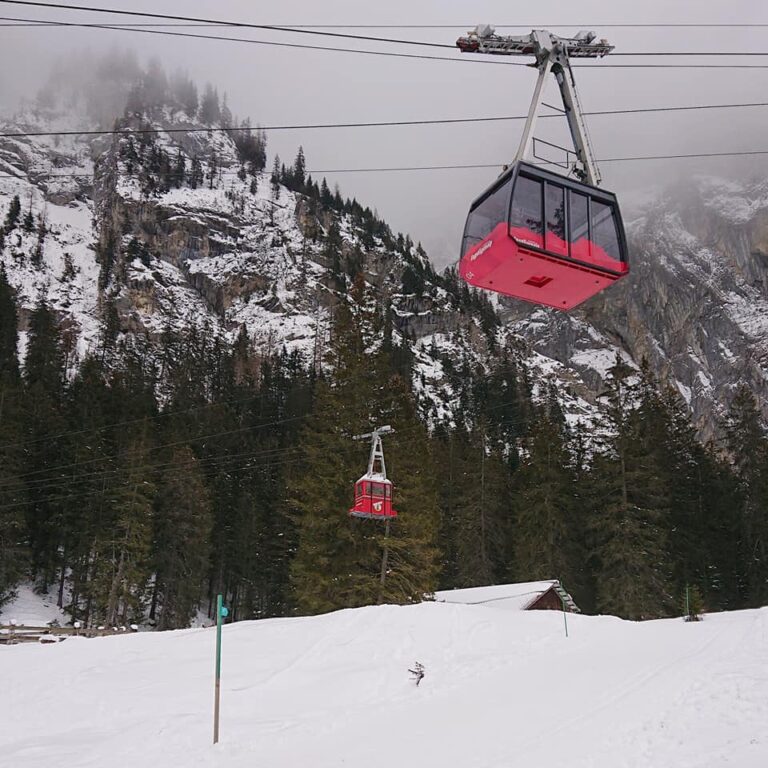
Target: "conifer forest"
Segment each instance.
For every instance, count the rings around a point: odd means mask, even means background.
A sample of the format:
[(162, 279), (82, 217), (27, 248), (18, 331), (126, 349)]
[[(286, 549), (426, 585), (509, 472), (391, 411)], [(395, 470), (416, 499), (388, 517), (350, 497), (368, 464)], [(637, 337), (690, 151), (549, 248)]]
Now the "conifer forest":
[[(66, 315), (43, 295), (24, 309), (6, 270), (0, 263), (0, 605), (25, 581), (52, 595), (71, 619), (88, 625), (142, 623), (166, 630), (214, 613), (216, 594), (223, 593), (233, 620), (309, 614), (379, 603), (416, 603), (440, 589), (559, 578), (584, 612), (642, 619), (679, 615), (686, 588), (694, 588), (710, 611), (760, 606), (768, 602), (768, 438), (755, 390), (742, 384), (711, 436), (702, 436), (684, 399), (647, 360), (634, 367), (617, 354), (598, 393), (600, 419), (588, 423), (566, 418), (556, 382), (534, 373), (514, 336), (500, 334), (501, 319), (487, 296), (460, 283), (455, 268), (438, 273), (409, 237), (395, 236), (376, 213), (308, 175), (302, 149), (288, 167), (276, 157), (269, 175), (265, 134), (235, 119), (210, 85), (201, 97), (187, 77), (171, 81), (151, 69), (131, 92), (99, 177), (134, 186), (145, 208), (169, 192), (223, 189), (233, 218), (242, 215), (248, 197), (272, 188), (264, 225), (272, 248), (284, 247), (272, 225), (286, 195), (294, 195), (302, 232), (301, 270), (308, 252), (325, 267), (321, 280), (330, 316), (328, 340), (307, 355), (280, 345), (258, 346), (245, 322), (232, 342), (204, 325), (169, 323), (151, 345), (128, 331), (116, 304), (130, 271), (158, 266), (159, 225), (118, 199), (114, 181), (95, 247), (98, 264), (98, 340), (80, 357)], [(425, 407), (416, 385), (413, 338), (370, 274), (388, 260), (399, 262), (389, 296), (417, 297), (428, 289), (465, 314), (488, 353), (482, 366), (435, 346), (427, 351), (440, 365), (457, 406), (451, 410)], [(352, 436), (391, 424), (385, 447), (397, 514), (387, 534), (379, 521), (350, 518), (353, 484), (365, 470), (369, 447)], [(0, 251), (9, 263), (40, 271), (51, 226), (16, 195), (0, 214)], [(186, 145), (158, 144), (151, 119), (175, 109), (186, 125), (223, 126), (228, 144), (191, 153)], [(79, 270), (65, 254), (63, 282)], [(23, 350), (18, 342), (21, 312), (26, 312)]]
[[(254, 356), (245, 331), (229, 349), (201, 333), (166, 334), (160, 358), (148, 366), (140, 354), (105, 342), (68, 377), (66, 337), (45, 301), (31, 315), (26, 364), (19, 372), (14, 294), (0, 272), (0, 594), (6, 600), (21, 579), (32, 578), (39, 589), (55, 590), (73, 621), (119, 623), (147, 619), (159, 628), (186, 627), (198, 609), (210, 613), (217, 592), (226, 594), (236, 619), (315, 613), (379, 602), (412, 603), (440, 588), (559, 577), (585, 610), (639, 619), (679, 614), (684, 587), (695, 584), (709, 610), (757, 606), (766, 601), (768, 444), (753, 397), (746, 389), (736, 397), (720, 443), (700, 444), (681, 400), (643, 368), (639, 377), (618, 359), (607, 380), (605, 423), (593, 435), (567, 426), (554, 395), (534, 404), (528, 375), (511, 350), (501, 350), (492, 376), (466, 378), (461, 424), (426, 424), (418, 418), (409, 382), (409, 360), (391, 341), (391, 321), (358, 279), (351, 285), (351, 303), (338, 305), (326, 366), (310, 367), (296, 355)], [(385, 447), (399, 515), (391, 526), (387, 579), (379, 581), (383, 529), (374, 521), (348, 518), (353, 482), (364, 469), (368, 450), (350, 436), (383, 422), (395, 428)]]

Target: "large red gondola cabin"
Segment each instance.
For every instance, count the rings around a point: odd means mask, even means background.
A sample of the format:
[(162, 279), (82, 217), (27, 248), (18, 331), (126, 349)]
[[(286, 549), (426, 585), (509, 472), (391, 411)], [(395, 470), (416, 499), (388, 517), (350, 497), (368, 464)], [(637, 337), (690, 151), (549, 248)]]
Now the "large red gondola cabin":
[(460, 276), (471, 285), (528, 301), (565, 310), (575, 307), (628, 273), (626, 240), (615, 194), (520, 161), (514, 164), (472, 204), (463, 235)]
[(355, 499), (353, 508), (349, 510), (349, 514), (355, 517), (373, 519), (389, 519), (397, 517), (397, 513), (392, 507), (393, 483), (378, 473), (369, 474), (365, 473), (355, 484)]

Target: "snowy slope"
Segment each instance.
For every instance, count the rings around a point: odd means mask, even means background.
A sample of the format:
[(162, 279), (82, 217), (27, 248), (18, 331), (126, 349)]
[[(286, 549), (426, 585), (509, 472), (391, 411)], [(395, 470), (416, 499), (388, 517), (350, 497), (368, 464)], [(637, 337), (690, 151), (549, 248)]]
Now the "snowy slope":
[[(768, 762), (768, 644), (768, 609), (713, 615), (695, 625), (672, 619), (638, 624), (607, 617), (568, 616), (570, 637), (565, 638), (560, 612), (517, 613), (488, 607), (429, 603), (410, 607), (383, 606), (343, 611), (318, 617), (245, 622), (225, 627), (224, 640), (221, 744), (211, 746), (214, 630), (203, 629), (92, 640), (70, 639), (58, 645), (1, 647), (0, 750), (4, 764), (28, 768), (161, 765), (165, 768), (330, 767), (508, 768), (516, 765), (549, 768), (720, 768), (763, 768)], [(408, 667), (419, 660), (427, 673), (418, 689), (409, 679)]]

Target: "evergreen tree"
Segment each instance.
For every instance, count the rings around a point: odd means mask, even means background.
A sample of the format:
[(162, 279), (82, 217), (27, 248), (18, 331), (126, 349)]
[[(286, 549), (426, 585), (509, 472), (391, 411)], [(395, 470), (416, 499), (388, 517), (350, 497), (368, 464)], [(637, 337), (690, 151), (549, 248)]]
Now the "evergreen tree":
[(640, 384), (633, 383), (634, 373), (619, 357), (609, 371), (606, 427), (610, 435), (603, 454), (595, 459), (595, 476), (601, 492), (593, 517), (597, 567), (597, 610), (633, 619), (651, 618), (667, 615), (674, 603), (670, 590), (668, 543), (669, 496), (663, 467), (664, 423), (655, 386), (647, 375), (642, 375)]
[(23, 437), (21, 414), (21, 393), (19, 385), (19, 366), (17, 354), (17, 314), (14, 294), (7, 280), (4, 268), (0, 264), (0, 608), (14, 593), (14, 589), (22, 574), (25, 556), (23, 514), (26, 497), (22, 474), (24, 470)]
[(742, 599), (747, 607), (758, 607), (768, 603), (768, 440), (754, 396), (748, 388), (742, 387), (737, 393), (730, 409), (727, 428), (728, 447), (733, 457), (733, 465), (738, 484), (736, 500), (738, 513), (739, 558), (740, 562), (739, 583)]
[(18, 195), (14, 195), (10, 202), (8, 211), (5, 218), (4, 227), (6, 232), (10, 232), (17, 225), (20, 214), (21, 208), (20, 200)]
[(568, 447), (568, 435), (553, 409), (545, 406), (539, 409), (532, 424), (532, 432), (525, 442), (524, 457), (516, 474), (514, 487), (515, 525), (514, 531), (515, 572), (519, 581), (558, 579), (574, 592), (585, 580), (585, 563), (586, 555), (583, 534), (585, 520), (577, 505), (576, 480), (572, 457)]
[[(353, 288), (350, 304), (339, 305), (330, 362), (334, 370), (334, 380), (319, 382), (314, 408), (301, 442), (303, 461), (300, 473), (293, 477), (291, 506), (296, 516), (299, 534), (298, 547), (291, 569), (296, 605), (300, 613), (316, 613), (382, 601), (411, 602), (435, 590), (437, 570), (437, 501), (432, 478), (433, 472), (422, 426), (416, 421), (410, 398), (401, 385), (384, 374), (385, 361), (367, 351), (380, 331), (380, 324), (360, 277)], [(346, 514), (351, 502), (352, 485), (365, 465), (365, 449), (350, 437), (383, 422), (392, 424), (408, 440), (392, 450), (399, 496), (394, 496), (400, 515), (392, 524), (385, 543), (385, 529), (375, 521), (351, 518)], [(384, 585), (381, 581), (384, 546), (388, 549)]]
[(306, 165), (303, 148), (300, 146), (293, 165), (292, 173), (293, 187), (295, 191), (303, 191), (306, 184)]
[(57, 467), (66, 463), (63, 459), (61, 445), (52, 437), (64, 431), (61, 407), (64, 393), (64, 356), (61, 337), (54, 313), (42, 298), (30, 316), (27, 353), (24, 367), (25, 401), (25, 438), (29, 443), (27, 466), (29, 476), (35, 480), (29, 483), (29, 503), (26, 507), (28, 528), (32, 547), (33, 573), (39, 576), (44, 587), (52, 582), (57, 564), (57, 557), (60, 541), (60, 506), (55, 500), (58, 480)]
[(200, 118), (201, 122), (211, 125), (220, 121), (221, 117), (221, 110), (218, 93), (209, 82), (205, 88), (200, 104)]
[[(102, 359), (89, 356), (83, 362), (72, 384), (67, 390), (64, 405), (68, 434), (56, 439), (64, 445), (62, 453), (66, 456), (67, 491), (60, 500), (59, 572), (58, 577), (58, 605), (68, 610), (73, 620), (89, 621), (89, 586), (96, 564), (93, 560), (94, 542), (112, 521), (105, 513), (105, 492), (116, 472), (117, 464), (114, 459), (114, 448), (108, 426), (113, 407), (112, 394), (107, 382), (107, 372)], [(66, 605), (65, 588), (69, 586), (70, 603)]]
[(151, 618), (156, 618), (158, 629), (182, 628), (188, 626), (200, 598), (203, 578), (206, 573), (212, 520), (208, 493), (198, 462), (190, 448), (182, 447), (174, 450), (167, 467), (160, 478), (154, 526), (154, 549), (155, 583), (153, 596)]
[(4, 266), (0, 263), (0, 381), (16, 382), (19, 375), (19, 369), (17, 349), (18, 321), (15, 296), (13, 290), (8, 281)]
[(111, 625), (124, 624), (141, 617), (145, 605), (147, 585), (151, 574), (152, 506), (155, 488), (146, 471), (149, 445), (145, 432), (128, 440), (125, 445), (126, 450), (118, 459), (118, 470), (109, 480), (104, 492), (104, 515), (110, 523), (101, 525), (94, 542), (92, 555), (94, 570), (90, 585), (94, 619)]
[(204, 181), (204, 174), (202, 164), (198, 156), (193, 156), (189, 178), (190, 188), (195, 189), (202, 185)]
[(508, 471), (502, 456), (489, 442), (484, 424), (469, 433), (458, 430), (448, 435), (440, 450), (440, 507), (442, 511), (440, 539), (444, 563), (441, 587), (448, 588), (488, 585), (511, 573), (511, 559), (509, 549), (510, 527)]
[(173, 186), (177, 188), (181, 187), (185, 183), (186, 160), (180, 147), (177, 151), (173, 172)]

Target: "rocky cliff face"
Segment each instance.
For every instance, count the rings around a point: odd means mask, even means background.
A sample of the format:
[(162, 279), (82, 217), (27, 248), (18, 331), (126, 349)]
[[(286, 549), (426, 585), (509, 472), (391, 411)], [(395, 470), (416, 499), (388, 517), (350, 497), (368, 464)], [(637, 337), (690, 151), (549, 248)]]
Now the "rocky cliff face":
[(531, 342), (533, 348), (577, 371), (592, 393), (599, 392), (603, 372), (617, 351), (638, 364), (645, 358), (659, 377), (671, 381), (688, 403), (704, 438), (713, 437), (736, 388), (744, 382), (757, 394), (768, 419), (768, 281), (768, 183), (764, 181), (743, 184), (699, 176), (668, 190), (629, 225), (632, 267), (631, 276), (568, 317), (506, 304), (501, 312), (509, 325)]
[[(329, 277), (334, 267), (328, 240), (336, 237), (339, 264), (361, 267), (368, 285), (395, 317), (396, 343), (408, 345), (414, 356), (414, 385), (425, 413), (437, 417), (457, 416), (457, 390), (446, 368), (486, 370), (504, 346), (524, 358), (534, 383), (555, 380), (568, 418), (589, 421), (596, 414), (605, 373), (619, 354), (635, 365), (646, 357), (658, 375), (671, 381), (690, 405), (704, 438), (712, 436), (736, 386), (745, 381), (760, 396), (768, 418), (768, 313), (768, 182), (742, 184), (699, 177), (670, 191), (629, 224), (633, 260), (631, 277), (570, 315), (493, 298), (491, 303), (474, 300), (454, 280), (436, 276), (420, 253), (390, 233), (365, 234), (359, 215), (333, 208), (270, 181), (270, 174), (247, 166), (231, 135), (206, 130), (180, 111), (169, 108), (124, 120), (125, 136), (0, 137), (0, 213), (4, 217), (14, 194), (34, 217), (33, 227), (17, 225), (7, 235), (0, 256), (22, 306), (22, 343), (28, 309), (43, 296), (58, 310), (71, 340), (71, 366), (99, 343), (107, 306), (116, 309), (121, 334), (157, 343), (165, 329), (196, 325), (231, 342), (244, 325), (255, 347), (265, 353), (284, 347), (317, 362), (328, 340), (335, 305), (344, 300), (344, 288)], [(30, 110), (0, 125), (2, 133), (85, 129), (71, 114)], [(176, 184), (170, 164), (183, 169), (184, 180)], [(200, 173), (194, 183), (189, 181), (195, 165)], [(148, 127), (160, 132), (154, 135), (139, 132)]]

